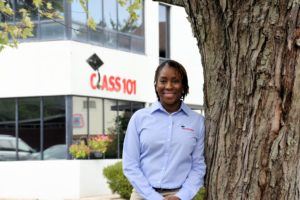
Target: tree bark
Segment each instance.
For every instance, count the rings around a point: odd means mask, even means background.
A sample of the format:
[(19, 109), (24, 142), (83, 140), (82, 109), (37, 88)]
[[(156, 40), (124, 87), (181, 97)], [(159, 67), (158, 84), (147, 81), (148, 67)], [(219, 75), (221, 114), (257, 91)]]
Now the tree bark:
[(181, 5), (185, 8), (200, 50), (204, 72), (204, 85), (206, 130), (206, 152), (207, 172), (206, 181), (207, 199), (227, 199), (234, 200), (238, 199), (289, 200), (300, 200), (300, 55), (300, 41), (299, 0), (293, 0), (247, 0), (182, 0)]

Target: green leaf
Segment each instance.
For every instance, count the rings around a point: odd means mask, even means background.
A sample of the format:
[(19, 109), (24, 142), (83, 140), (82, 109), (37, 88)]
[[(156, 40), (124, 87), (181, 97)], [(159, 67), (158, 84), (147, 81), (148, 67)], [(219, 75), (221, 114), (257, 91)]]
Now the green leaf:
[(87, 21), (87, 23), (88, 27), (92, 29), (92, 30), (96, 30), (96, 23), (93, 18), (89, 17)]
[(51, 3), (49, 2), (48, 1), (46, 5), (47, 9), (52, 10), (53, 8)]
[(39, 8), (42, 4), (42, 0), (33, 0), (33, 3), (36, 8)]

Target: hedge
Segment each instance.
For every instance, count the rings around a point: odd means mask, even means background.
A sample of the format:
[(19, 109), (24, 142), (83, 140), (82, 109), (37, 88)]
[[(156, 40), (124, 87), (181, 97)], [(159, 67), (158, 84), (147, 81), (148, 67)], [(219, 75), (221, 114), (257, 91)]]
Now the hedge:
[[(122, 169), (122, 162), (117, 162), (116, 164), (112, 165), (109, 166), (103, 169), (103, 173), (104, 175), (107, 179), (108, 184), (112, 192), (118, 194), (122, 197), (120, 198), (129, 199), (132, 191), (132, 186), (124, 175)], [(192, 199), (195, 200), (203, 200), (205, 195), (205, 189), (203, 188), (201, 189), (200, 189), (196, 196)]]

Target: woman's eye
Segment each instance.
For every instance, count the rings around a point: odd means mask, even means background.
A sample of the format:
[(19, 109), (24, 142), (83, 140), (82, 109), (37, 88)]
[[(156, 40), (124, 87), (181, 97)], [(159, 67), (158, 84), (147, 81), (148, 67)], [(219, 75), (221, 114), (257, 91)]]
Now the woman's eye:
[(166, 83), (168, 81), (164, 80), (160, 80), (160, 83)]
[(180, 83), (180, 80), (172, 80), (173, 85), (174, 84), (176, 84)]

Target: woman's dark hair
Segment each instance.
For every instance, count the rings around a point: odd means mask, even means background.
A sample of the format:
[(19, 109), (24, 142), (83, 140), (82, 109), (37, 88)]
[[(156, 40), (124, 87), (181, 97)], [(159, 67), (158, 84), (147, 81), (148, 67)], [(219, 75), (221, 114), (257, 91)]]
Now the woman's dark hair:
[(155, 72), (154, 83), (155, 91), (158, 99), (159, 101), (159, 96), (156, 90), (156, 86), (158, 79), (160, 73), (162, 69), (166, 66), (174, 68), (180, 75), (182, 79), (183, 90), (182, 99), (183, 101), (185, 97), (186, 97), (189, 92), (188, 78), (187, 75), (185, 68), (179, 63), (173, 60), (167, 60), (163, 62), (157, 67), (157, 68)]

